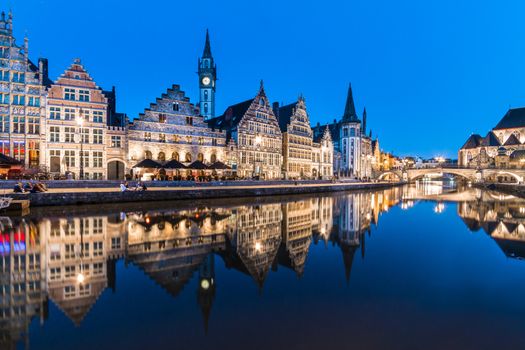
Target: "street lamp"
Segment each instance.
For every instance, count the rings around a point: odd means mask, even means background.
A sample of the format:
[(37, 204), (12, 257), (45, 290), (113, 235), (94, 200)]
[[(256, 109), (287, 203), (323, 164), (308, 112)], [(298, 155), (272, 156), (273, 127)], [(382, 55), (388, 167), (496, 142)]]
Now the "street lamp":
[(257, 150), (262, 141), (262, 137), (259, 135), (257, 135), (254, 140), (254, 145), (255, 145), (253, 153), (253, 165), (254, 163), (253, 170), (253, 177), (255, 177), (256, 171), (256, 148)]
[(80, 166), (79, 177), (82, 181), (84, 178), (84, 171), (83, 156), (84, 158), (83, 149), (83, 128), (84, 118), (81, 116), (79, 116), (76, 121), (79, 126), (80, 138)]

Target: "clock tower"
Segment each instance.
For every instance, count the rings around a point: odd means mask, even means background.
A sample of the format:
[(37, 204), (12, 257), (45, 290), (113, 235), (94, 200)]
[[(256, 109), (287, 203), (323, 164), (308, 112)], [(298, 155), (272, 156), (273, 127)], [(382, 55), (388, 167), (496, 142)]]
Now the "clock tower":
[(210, 43), (208, 29), (206, 35), (205, 45), (202, 57), (198, 61), (199, 91), (200, 94), (199, 99), (200, 112), (204, 119), (208, 120), (215, 117), (215, 102), (216, 80), (217, 80), (216, 73), (216, 66), (212, 56)]

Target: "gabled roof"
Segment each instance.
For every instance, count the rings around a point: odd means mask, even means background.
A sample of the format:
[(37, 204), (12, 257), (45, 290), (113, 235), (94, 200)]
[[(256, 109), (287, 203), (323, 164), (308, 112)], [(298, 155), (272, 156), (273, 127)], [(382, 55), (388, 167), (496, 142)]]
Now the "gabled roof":
[(493, 130), (501, 129), (516, 128), (525, 126), (525, 107), (520, 107), (522, 108), (509, 109), (500, 121)]
[(206, 33), (205, 46), (203, 51), (203, 55), (202, 58), (212, 58), (211, 47), (210, 42), (208, 29), (207, 28)]
[(499, 140), (496, 136), (491, 130), (483, 140), (482, 139), (481, 145), (484, 146), (488, 147), (491, 146), (501, 146), (501, 144)]
[(254, 100), (253, 98), (237, 104), (229, 106), (225, 111), (224, 114), (218, 117), (207, 120), (209, 126), (214, 129), (225, 130), (229, 132), (236, 127), (239, 122), (245, 114), (253, 102)]
[(505, 141), (504, 145), (506, 146), (515, 145), (521, 145), (521, 143), (517, 137), (513, 134)]
[(480, 145), (483, 138), (478, 134), (472, 134), (461, 148), (462, 149), (471, 149), (476, 148)]
[(278, 119), (279, 125), (281, 132), (286, 132), (287, 130), (287, 125), (289, 124), (295, 108), (296, 108), (298, 102), (294, 102), (294, 103), (280, 107), (278, 110)]

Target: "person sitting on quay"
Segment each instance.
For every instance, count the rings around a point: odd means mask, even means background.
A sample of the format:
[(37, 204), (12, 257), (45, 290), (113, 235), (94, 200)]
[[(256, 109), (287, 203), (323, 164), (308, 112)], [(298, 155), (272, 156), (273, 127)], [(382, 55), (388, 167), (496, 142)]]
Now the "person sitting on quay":
[(30, 182), (26, 182), (23, 187), (25, 193), (26, 192), (30, 192), (32, 190), (33, 186)]
[(121, 182), (119, 188), (120, 186), (120, 191), (123, 192), (127, 191), (129, 189), (125, 186), (127, 185), (123, 182)]
[(38, 193), (45, 192), (46, 190), (42, 185), (41, 183), (37, 183), (33, 185), (30, 191), (30, 193)]
[(13, 192), (16, 193), (25, 193), (25, 191), (24, 190), (21, 182), (17, 182), (19, 183), (16, 183), (13, 189)]
[(143, 191), (147, 190), (147, 187), (144, 182), (140, 181), (137, 183), (136, 190), (139, 191)]

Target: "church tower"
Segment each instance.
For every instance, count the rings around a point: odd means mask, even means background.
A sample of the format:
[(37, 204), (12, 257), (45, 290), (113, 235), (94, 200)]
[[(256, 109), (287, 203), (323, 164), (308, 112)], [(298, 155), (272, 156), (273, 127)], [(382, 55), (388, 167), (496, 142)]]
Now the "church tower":
[(361, 122), (357, 116), (353, 96), (351, 84), (350, 83), (348, 90), (346, 103), (343, 117), (342, 118), (340, 131), (342, 164), (341, 165), (343, 176), (351, 176), (358, 177), (360, 173), (361, 155), (361, 136), (362, 132), (361, 127)]
[(215, 117), (215, 103), (216, 79), (217, 81), (216, 72), (216, 66), (212, 57), (209, 34), (207, 29), (206, 34), (205, 46), (202, 57), (198, 61), (199, 89), (200, 94), (199, 99), (200, 112), (205, 121)]

